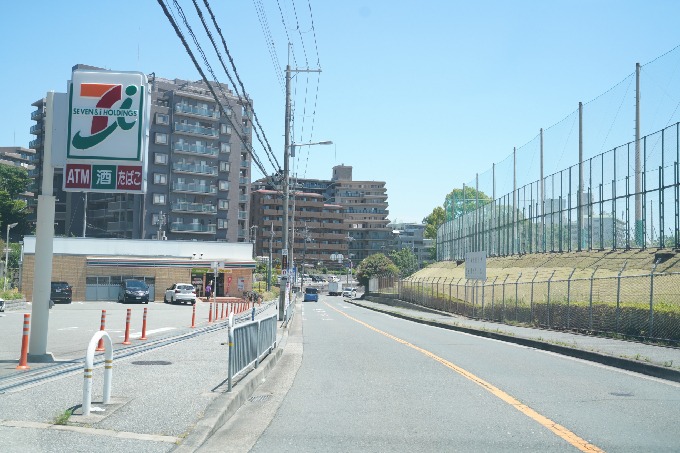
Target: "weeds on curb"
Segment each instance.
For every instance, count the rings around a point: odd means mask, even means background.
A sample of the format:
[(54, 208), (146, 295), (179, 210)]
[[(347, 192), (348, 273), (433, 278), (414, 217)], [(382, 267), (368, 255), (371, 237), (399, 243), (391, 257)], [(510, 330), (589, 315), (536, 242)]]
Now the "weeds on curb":
[(60, 414), (55, 414), (53, 418), (53, 423), (56, 425), (66, 425), (68, 421), (72, 414), (72, 410), (67, 410)]

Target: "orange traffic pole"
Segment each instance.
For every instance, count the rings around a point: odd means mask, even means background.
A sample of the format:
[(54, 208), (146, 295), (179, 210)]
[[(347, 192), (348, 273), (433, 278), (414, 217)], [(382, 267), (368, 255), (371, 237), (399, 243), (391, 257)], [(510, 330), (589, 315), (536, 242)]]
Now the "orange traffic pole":
[[(102, 310), (101, 321), (100, 327), (100, 331), (104, 331), (105, 329), (105, 324), (106, 310)], [(104, 346), (103, 339), (102, 337), (99, 341), (98, 346), (95, 351), (105, 351)]]
[(147, 338), (145, 336), (146, 332), (147, 316), (147, 309), (145, 306), (144, 311), (143, 318), (142, 335), (140, 338), (140, 340), (147, 340)]
[(212, 302), (210, 302), (209, 317), (208, 323), (212, 323)]
[(131, 309), (127, 309), (126, 325), (125, 336), (124, 342), (122, 344), (126, 345), (130, 345), (131, 343), (129, 340), (129, 333), (131, 314)]
[(27, 355), (29, 335), (29, 324), (30, 314), (24, 314), (24, 323), (22, 340), (22, 344), (21, 355), (19, 365), (14, 369), (31, 369), (27, 365)]
[(225, 302), (222, 302), (221, 319), (224, 319), (225, 315)]
[(196, 327), (195, 324), (196, 309), (196, 305), (194, 303), (193, 306), (192, 323), (191, 328), (195, 328)]

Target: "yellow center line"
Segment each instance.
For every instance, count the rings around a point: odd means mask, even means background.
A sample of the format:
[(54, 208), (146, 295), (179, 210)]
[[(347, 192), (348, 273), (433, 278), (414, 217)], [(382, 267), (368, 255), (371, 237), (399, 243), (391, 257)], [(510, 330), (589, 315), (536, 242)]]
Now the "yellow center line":
[(588, 442), (562, 426), (545, 417), (501, 390), (469, 372), (438, 356), (428, 351), (378, 329), (370, 325), (348, 315), (344, 312), (324, 302), (328, 306), (350, 319), (392, 339), (418, 351), (439, 362), (480, 386), (553, 432), (583, 452), (597, 452), (604, 453), (604, 451)]

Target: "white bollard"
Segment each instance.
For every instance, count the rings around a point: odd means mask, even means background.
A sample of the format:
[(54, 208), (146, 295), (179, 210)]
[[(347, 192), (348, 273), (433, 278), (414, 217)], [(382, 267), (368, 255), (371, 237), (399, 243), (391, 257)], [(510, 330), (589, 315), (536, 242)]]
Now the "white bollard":
[(83, 415), (89, 415), (91, 410), (91, 396), (93, 369), (94, 355), (97, 344), (100, 339), (104, 338), (105, 356), (104, 385), (103, 394), (103, 403), (106, 404), (110, 403), (112, 371), (113, 353), (112, 342), (106, 331), (97, 331), (91, 340), (87, 349), (85, 360), (83, 398)]

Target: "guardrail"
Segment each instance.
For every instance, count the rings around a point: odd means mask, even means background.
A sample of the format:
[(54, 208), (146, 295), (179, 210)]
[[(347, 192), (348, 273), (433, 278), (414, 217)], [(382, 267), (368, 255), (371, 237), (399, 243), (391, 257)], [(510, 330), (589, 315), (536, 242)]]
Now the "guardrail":
[(232, 383), (233, 379), (254, 364), (256, 369), (259, 365), (260, 358), (272, 351), (276, 346), (277, 315), (275, 314), (267, 318), (252, 321), (233, 327), (233, 313), (229, 320), (229, 332), (228, 336), (229, 346), (228, 379), (228, 392), (232, 392)]

